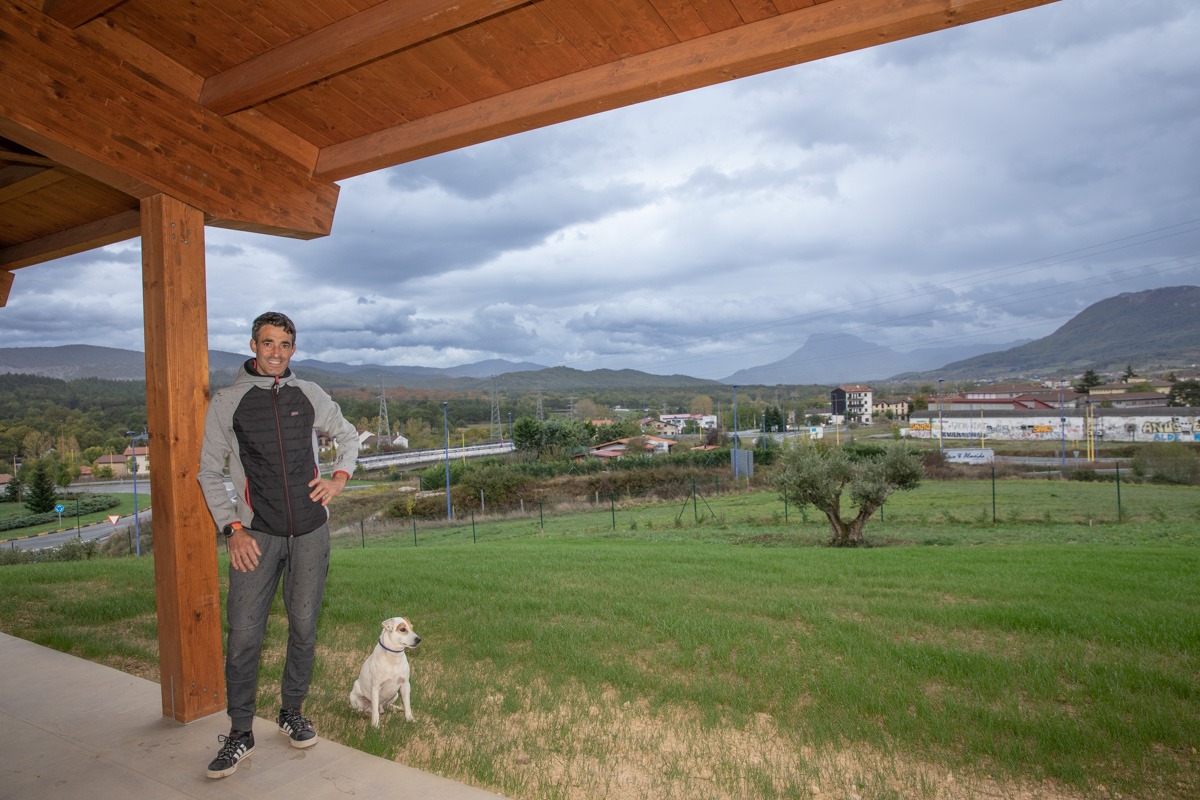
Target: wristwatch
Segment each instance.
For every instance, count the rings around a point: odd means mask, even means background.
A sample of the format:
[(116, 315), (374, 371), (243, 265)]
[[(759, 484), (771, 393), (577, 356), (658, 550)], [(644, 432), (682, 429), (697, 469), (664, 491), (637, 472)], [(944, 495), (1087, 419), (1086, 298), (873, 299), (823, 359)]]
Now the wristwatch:
[(231, 537), (235, 531), (240, 531), (244, 529), (240, 522), (234, 522), (223, 527), (223, 532), (226, 538)]

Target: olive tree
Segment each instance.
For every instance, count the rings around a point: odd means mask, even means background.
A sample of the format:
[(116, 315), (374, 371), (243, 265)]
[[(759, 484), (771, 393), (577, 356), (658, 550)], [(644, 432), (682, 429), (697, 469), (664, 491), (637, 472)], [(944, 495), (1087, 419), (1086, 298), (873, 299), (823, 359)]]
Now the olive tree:
[[(888, 446), (840, 447), (818, 443), (794, 447), (784, 453), (772, 483), (786, 501), (803, 508), (811, 505), (826, 515), (832, 527), (831, 546), (861, 546), (865, 544), (864, 529), (868, 520), (893, 491), (914, 489), (919, 485), (923, 472), (920, 455), (899, 442)], [(849, 519), (842, 517), (842, 496), (847, 491), (856, 515)]]

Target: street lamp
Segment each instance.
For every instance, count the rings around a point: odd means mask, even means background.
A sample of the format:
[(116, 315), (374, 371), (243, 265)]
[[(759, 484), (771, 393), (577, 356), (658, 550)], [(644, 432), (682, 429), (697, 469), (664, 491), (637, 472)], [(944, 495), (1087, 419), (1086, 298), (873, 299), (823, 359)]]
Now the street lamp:
[(444, 430), (445, 444), (445, 480), (447, 520), (451, 519), (450, 470), (449, 451), (448, 420), (447, 401), (443, 401)]
[(734, 466), (734, 473), (735, 481), (739, 476), (739, 443), (738, 430), (737, 405), (737, 386), (733, 385), (733, 415), (734, 437), (734, 450), (733, 454)]
[(1064, 471), (1059, 473), (1065, 478), (1065, 419), (1064, 390), (1062, 382), (1060, 379), (1059, 384), (1060, 416), (1060, 470)]
[(138, 464), (136, 454), (136, 440), (141, 439), (145, 441), (148, 437), (146, 433), (138, 435), (131, 431), (125, 432), (130, 436), (131, 450), (133, 485), (133, 499), (134, 507), (133, 511), (135, 532), (135, 539), (136, 555), (140, 558), (140, 524), (138, 502), (138, 495), (137, 480)]
[(938, 403), (939, 425), (939, 452), (944, 454), (943, 429), (942, 392), (943, 378), (937, 379), (938, 387)]

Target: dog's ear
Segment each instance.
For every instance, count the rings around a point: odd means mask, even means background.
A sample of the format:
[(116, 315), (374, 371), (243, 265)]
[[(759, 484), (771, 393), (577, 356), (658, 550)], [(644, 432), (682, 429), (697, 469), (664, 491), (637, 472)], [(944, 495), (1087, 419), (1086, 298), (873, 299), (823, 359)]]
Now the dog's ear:
[(395, 628), (393, 619), (387, 619), (382, 622), (382, 628), (389, 632), (394, 632)]

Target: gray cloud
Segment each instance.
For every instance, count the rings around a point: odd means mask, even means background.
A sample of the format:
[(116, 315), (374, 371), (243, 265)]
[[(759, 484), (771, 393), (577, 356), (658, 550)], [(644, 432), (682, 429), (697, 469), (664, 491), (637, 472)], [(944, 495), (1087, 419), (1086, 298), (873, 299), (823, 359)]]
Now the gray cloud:
[[(210, 342), (219, 349), (244, 351), (250, 319), (268, 306), (287, 310), (300, 324), (299, 357), (442, 367), (496, 356), (586, 368), (629, 367), (714, 378), (786, 356), (814, 333), (848, 332), (901, 350), (968, 339), (999, 343), (1047, 335), (1092, 302), (1126, 291), (1200, 283), (1200, 47), (1200, 8), (1187, 0), (1134, 5), (1115, 0), (1075, 0), (589, 117), (344, 181), (332, 236), (306, 243), (211, 229), (208, 234)], [(140, 271), (136, 247), (123, 246), (20, 272), (0, 325), (5, 342), (29, 346), (77, 341), (79, 327), (62, 325), (63, 314), (86, 322), (104, 343), (140, 349)]]

